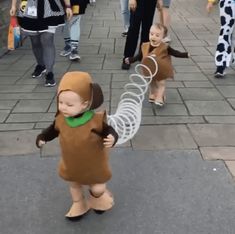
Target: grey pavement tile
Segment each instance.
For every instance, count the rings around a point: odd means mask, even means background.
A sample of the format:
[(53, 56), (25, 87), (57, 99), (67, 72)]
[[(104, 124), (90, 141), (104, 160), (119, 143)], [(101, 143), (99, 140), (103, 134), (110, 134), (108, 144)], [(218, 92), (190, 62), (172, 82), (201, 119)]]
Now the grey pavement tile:
[(192, 73), (188, 72), (186, 73), (181, 70), (181, 72), (175, 73), (174, 77), (176, 81), (206, 81), (208, 80), (206, 76), (203, 74), (199, 72), (195, 73), (194, 72)]
[(232, 106), (235, 110), (235, 98), (231, 99), (233, 98), (229, 98), (228, 101)]
[(166, 89), (166, 102), (169, 103), (175, 103), (173, 104), (179, 103), (177, 104), (182, 103), (182, 100), (177, 90), (178, 89), (170, 88), (168, 89)]
[(186, 87), (191, 88), (195, 87), (193, 88), (197, 87), (200, 88), (198, 87), (205, 88), (211, 88), (215, 86), (210, 82), (208, 81), (185, 81), (183, 82), (185, 86)]
[(235, 115), (235, 111), (231, 108), (227, 102), (218, 100), (219, 101), (187, 101), (185, 102), (188, 109), (191, 115)]
[(0, 84), (3, 85), (10, 85), (11, 84), (12, 85), (16, 83), (16, 81), (20, 78), (17, 76), (9, 76), (7, 77), (0, 77)]
[(214, 61), (214, 56), (210, 55), (196, 55), (192, 56), (192, 59), (196, 62), (210, 62)]
[(212, 100), (223, 100), (223, 96), (214, 88), (180, 88), (178, 89), (184, 101), (185, 100), (199, 100), (203, 101)]
[(16, 113), (18, 114), (10, 114), (6, 121), (6, 123), (26, 123), (43, 122), (47, 121), (49, 122), (53, 120), (54, 120), (55, 113), (24, 113), (20, 114)]
[[(205, 46), (208, 44), (203, 40), (181, 40), (181, 43), (185, 46), (198, 46), (196, 47), (201, 46)], [(200, 28), (199, 31), (201, 30)]]
[(0, 110), (0, 122), (3, 123), (7, 118), (10, 113), (10, 110)]
[(192, 137), (187, 129), (184, 125), (171, 125), (167, 126), (165, 125), (163, 126), (141, 126), (138, 132), (134, 138), (132, 139), (132, 143), (133, 149), (138, 150), (150, 150), (171, 149), (193, 149), (197, 148), (197, 146), (194, 141)]
[(210, 69), (214, 69), (215, 67), (215, 66), (214, 62), (210, 61), (212, 62), (197, 62), (197, 66), (198, 66), (203, 70)]
[(12, 131), (25, 130), (29, 130), (33, 129), (35, 124), (33, 123), (16, 123), (6, 124), (2, 123), (1, 125), (0, 123), (0, 131)]
[(200, 149), (203, 159), (208, 160), (220, 160), (233, 161), (235, 160), (235, 156), (234, 151), (235, 153), (235, 147), (200, 147)]
[(217, 87), (222, 94), (226, 97), (228, 98), (233, 97), (234, 99), (235, 95), (235, 86), (231, 86), (231, 85), (229, 86), (217, 86)]
[(219, 123), (224, 124), (222, 123), (227, 124), (235, 124), (235, 116), (205, 116), (206, 121), (209, 123)]
[(155, 107), (156, 114), (160, 116), (175, 116), (188, 115), (187, 110), (185, 107), (185, 105), (181, 104), (173, 104), (167, 103), (162, 107), (160, 108), (156, 106)]
[(190, 54), (190, 55), (194, 56), (192, 55), (208, 55), (206, 56), (210, 55), (210, 52), (206, 49), (203, 47), (186, 47), (186, 49)]
[(32, 92), (35, 87), (35, 85), (14, 85), (16, 86), (8, 85), (1, 85), (0, 88), (0, 93), (15, 93), (13, 92), (17, 93)]
[(22, 113), (27, 112), (46, 112), (48, 110), (50, 103), (50, 101), (46, 100), (20, 100), (14, 108), (13, 107), (12, 113), (16, 113), (18, 112)]
[(11, 109), (16, 105), (17, 101), (18, 100), (0, 100), (0, 109)]
[(166, 87), (171, 88), (177, 88), (184, 87), (184, 86), (183, 82), (179, 81), (167, 81), (166, 83)]
[(156, 116), (156, 124), (181, 124), (198, 123), (205, 123), (205, 120), (200, 116)]
[(53, 121), (49, 122), (37, 122), (34, 127), (36, 129), (44, 129), (50, 126), (50, 123), (51, 125)]
[(55, 94), (51, 92), (49, 93), (0, 93), (0, 100), (9, 100), (24, 99), (28, 99), (32, 100), (39, 99), (51, 99), (53, 98)]
[(181, 65), (176, 65), (175, 67), (174, 65), (174, 70), (175, 68), (176, 72), (182, 72), (184, 71), (186, 73), (194, 73), (192, 72), (196, 73), (200, 72), (200, 69), (194, 65), (183, 65), (179, 66)]
[(110, 44), (106, 43), (101, 43), (101, 46), (99, 50), (99, 54), (113, 54), (114, 52), (114, 48), (113, 43), (108, 43)]
[(98, 38), (96, 39), (101, 38), (106, 38), (108, 37), (109, 29), (105, 27), (93, 27), (91, 31), (90, 38)]
[(88, 55), (94, 54), (98, 54), (99, 48), (101, 46), (97, 45), (85, 45), (81, 47), (80, 50), (81, 55), (83, 54), (87, 54), (85, 55), (90, 54)]
[(235, 125), (233, 124), (189, 124), (188, 126), (192, 134), (194, 139), (200, 147), (201, 146), (235, 146), (235, 140), (234, 142), (235, 136)]
[(235, 83), (234, 74), (227, 74), (225, 79), (220, 79), (214, 78), (214, 75), (210, 75), (209, 78), (210, 79), (212, 83), (218, 86), (231, 85), (235, 85)]
[[(179, 65), (183, 66), (187, 66), (192, 65), (190, 66), (195, 66), (194, 60), (193, 62), (191, 59), (187, 58), (181, 58), (173, 57), (172, 55), (172, 62), (173, 66), (181, 66)], [(179, 51), (183, 52), (186, 50), (181, 50)]]

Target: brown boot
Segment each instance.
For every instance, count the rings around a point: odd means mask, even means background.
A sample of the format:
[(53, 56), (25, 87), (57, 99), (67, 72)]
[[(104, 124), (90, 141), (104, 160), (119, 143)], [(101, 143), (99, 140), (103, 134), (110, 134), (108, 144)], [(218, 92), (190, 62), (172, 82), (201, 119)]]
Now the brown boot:
[(67, 218), (72, 221), (79, 220), (89, 211), (90, 207), (87, 201), (84, 196), (79, 200), (77, 201), (73, 201), (73, 203), (69, 211), (65, 216)]
[(112, 208), (114, 204), (114, 201), (112, 193), (108, 190), (106, 189), (104, 193), (101, 196), (97, 197), (94, 196), (90, 190), (90, 192), (89, 201), (88, 199), (89, 205), (92, 209), (98, 213), (101, 213)]

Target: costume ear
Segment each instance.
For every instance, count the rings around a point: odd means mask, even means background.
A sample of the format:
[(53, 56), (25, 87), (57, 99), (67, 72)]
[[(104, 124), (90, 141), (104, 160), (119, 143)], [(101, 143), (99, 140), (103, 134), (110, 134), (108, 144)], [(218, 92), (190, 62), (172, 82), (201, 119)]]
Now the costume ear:
[(95, 109), (102, 105), (102, 104), (104, 100), (103, 93), (101, 88), (99, 84), (95, 83), (91, 83), (92, 96), (91, 99), (91, 104), (89, 109)]

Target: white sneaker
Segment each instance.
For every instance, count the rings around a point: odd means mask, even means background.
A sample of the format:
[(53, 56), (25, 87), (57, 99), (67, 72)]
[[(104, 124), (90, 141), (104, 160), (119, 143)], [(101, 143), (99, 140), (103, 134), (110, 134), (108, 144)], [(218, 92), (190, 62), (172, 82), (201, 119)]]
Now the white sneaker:
[(77, 50), (72, 50), (70, 54), (69, 59), (73, 61), (80, 61), (81, 59), (81, 57), (79, 55)]

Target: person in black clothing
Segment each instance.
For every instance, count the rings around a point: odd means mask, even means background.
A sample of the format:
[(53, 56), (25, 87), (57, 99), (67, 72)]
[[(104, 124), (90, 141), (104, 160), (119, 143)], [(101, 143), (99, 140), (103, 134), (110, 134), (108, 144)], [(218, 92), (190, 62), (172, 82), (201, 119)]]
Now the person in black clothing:
[(140, 27), (141, 25), (141, 32), (140, 47), (143, 42), (148, 42), (149, 40), (149, 30), (152, 24), (153, 19), (156, 6), (157, 0), (129, 0), (130, 14), (130, 25), (127, 36), (126, 41), (124, 52), (124, 57), (122, 63), (122, 69), (127, 70), (130, 68), (130, 64), (126, 62), (125, 58), (132, 57), (134, 56), (137, 47), (139, 35)]

